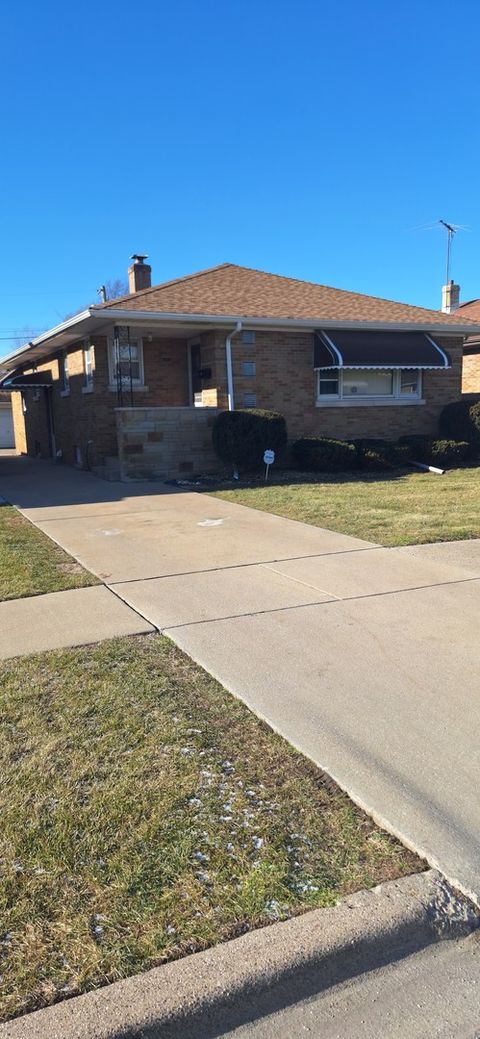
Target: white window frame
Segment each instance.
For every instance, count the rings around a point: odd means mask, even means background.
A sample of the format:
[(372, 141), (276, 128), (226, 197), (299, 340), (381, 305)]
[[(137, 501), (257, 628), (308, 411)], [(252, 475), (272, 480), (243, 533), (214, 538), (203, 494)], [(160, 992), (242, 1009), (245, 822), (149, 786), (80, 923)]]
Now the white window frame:
[[(141, 337), (131, 339), (131, 345), (138, 347), (139, 379), (132, 379), (132, 386), (133, 390), (142, 390), (146, 391), (149, 388), (144, 385), (144, 359), (143, 340)], [(108, 339), (108, 357), (109, 379), (109, 390), (117, 392), (117, 381), (115, 373), (115, 341), (112, 339)], [(129, 389), (129, 385), (125, 387)]]
[(94, 376), (94, 371), (93, 362), (94, 358), (93, 351), (93, 345), (89, 340), (85, 340), (83, 346), (83, 359), (84, 381), (84, 385), (82, 388), (82, 393), (88, 393), (93, 392)]
[[(425, 401), (422, 396), (423, 386), (422, 371), (418, 369), (403, 368), (395, 369), (382, 368), (384, 369), (364, 369), (393, 372), (393, 393), (388, 395), (343, 395), (343, 369), (330, 369), (316, 370), (316, 407), (338, 406), (346, 407), (353, 406), (399, 406), (424, 404)], [(401, 372), (412, 370), (418, 371), (418, 392), (414, 394), (401, 394)], [(338, 379), (338, 394), (320, 394), (320, 382), (323, 377), (324, 381), (330, 377)], [(351, 372), (353, 369), (344, 369)]]
[(64, 351), (61, 356), (59, 365), (60, 371), (60, 397), (66, 397), (70, 395), (70, 387), (69, 364), (69, 356), (67, 351)]

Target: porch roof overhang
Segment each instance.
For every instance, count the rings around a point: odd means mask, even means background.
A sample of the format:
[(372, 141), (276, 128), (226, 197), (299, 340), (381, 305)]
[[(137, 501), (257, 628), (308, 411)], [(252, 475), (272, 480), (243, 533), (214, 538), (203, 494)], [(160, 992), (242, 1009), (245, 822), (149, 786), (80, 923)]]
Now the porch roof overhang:
[(446, 369), (451, 367), (450, 357), (435, 341), (428, 332), (415, 330), (405, 331), (384, 330), (380, 331), (360, 331), (330, 330), (326, 332), (323, 328), (315, 332), (314, 349), (314, 370), (349, 369)]
[(130, 310), (110, 306), (104, 310), (101, 305), (94, 305), (25, 344), (1, 360), (0, 364), (4, 369), (11, 371), (35, 364), (42, 359), (67, 348), (75, 343), (96, 333), (104, 335), (110, 334), (115, 325), (127, 325), (133, 328), (154, 331), (158, 335), (182, 335), (189, 337), (214, 329), (223, 329), (227, 333), (240, 321), (244, 327), (254, 330), (294, 330), (313, 333), (319, 329), (329, 332), (333, 330), (338, 335), (339, 331), (391, 333), (423, 332), (448, 337), (480, 335), (480, 324), (460, 322), (456, 324), (442, 324), (440, 312), (438, 325), (400, 322), (389, 323), (374, 321), (333, 321), (320, 317), (313, 317), (309, 320), (292, 318), (252, 317), (247, 314), (207, 314)]
[(0, 388), (8, 390), (18, 390), (30, 388), (50, 388), (53, 384), (52, 373), (48, 370), (25, 374), (18, 374), (13, 370), (4, 375), (0, 379)]

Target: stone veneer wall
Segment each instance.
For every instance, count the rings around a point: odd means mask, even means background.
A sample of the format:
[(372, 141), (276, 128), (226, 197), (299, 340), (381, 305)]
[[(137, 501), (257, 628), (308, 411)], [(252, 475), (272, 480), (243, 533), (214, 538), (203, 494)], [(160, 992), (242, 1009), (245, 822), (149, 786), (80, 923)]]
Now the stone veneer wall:
[(149, 408), (116, 408), (117, 432), (121, 479), (126, 480), (174, 478), (192, 476), (198, 473), (215, 472), (220, 466), (212, 445), (212, 425), (218, 410), (214, 408), (176, 407), (153, 407)]

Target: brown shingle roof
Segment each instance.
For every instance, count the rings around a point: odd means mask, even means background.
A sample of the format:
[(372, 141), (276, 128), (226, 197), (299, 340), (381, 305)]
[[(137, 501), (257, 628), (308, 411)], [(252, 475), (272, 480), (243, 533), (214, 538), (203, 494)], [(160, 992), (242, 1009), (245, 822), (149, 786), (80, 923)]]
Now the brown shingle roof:
[(480, 298), (461, 304), (457, 312), (461, 318), (465, 317), (476, 322), (480, 321)]
[(172, 313), (222, 315), (257, 318), (282, 318), (318, 321), (364, 321), (408, 324), (459, 325), (458, 315), (449, 315), (436, 311), (273, 274), (232, 264), (226, 263), (215, 267), (149, 288), (109, 302), (99, 307)]
[[(461, 304), (456, 313), (458, 314), (460, 320), (463, 321), (464, 317), (475, 322), (480, 323), (480, 298)], [(475, 345), (477, 351), (480, 342), (480, 338), (476, 332), (473, 336), (469, 336), (466, 341), (466, 347)]]

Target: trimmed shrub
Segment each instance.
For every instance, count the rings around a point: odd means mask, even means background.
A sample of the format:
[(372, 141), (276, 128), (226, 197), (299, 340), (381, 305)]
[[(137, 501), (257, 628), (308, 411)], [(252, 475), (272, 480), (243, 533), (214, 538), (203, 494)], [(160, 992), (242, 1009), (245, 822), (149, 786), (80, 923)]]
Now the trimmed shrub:
[(480, 400), (471, 405), (469, 412), (469, 418), (472, 425), (474, 429), (474, 443), (478, 449), (480, 446)]
[(436, 440), (432, 442), (430, 459), (432, 464), (443, 468), (448, 466), (453, 467), (460, 464), (465, 461), (469, 454), (470, 450), (470, 445), (465, 441), (461, 441), (442, 439), (444, 440)]
[(441, 438), (461, 441), (470, 443), (474, 447), (478, 447), (480, 443), (480, 406), (478, 402), (466, 399), (453, 402), (445, 406), (440, 414), (439, 421), (439, 430)]
[(399, 445), (408, 447), (409, 453), (410, 460), (427, 463), (430, 461), (432, 442), (431, 438), (425, 435), (406, 435), (399, 438)]
[(392, 460), (395, 465), (399, 467), (407, 466), (412, 457), (411, 448), (406, 444), (396, 443), (392, 445)]
[(356, 454), (354, 445), (348, 442), (328, 438), (310, 437), (297, 440), (292, 446), (292, 454), (294, 462), (297, 468), (309, 471), (332, 472), (355, 469), (356, 463)]
[(222, 462), (248, 470), (259, 468), (263, 463), (263, 455), (266, 449), (274, 449), (277, 460), (285, 450), (287, 443), (287, 432), (285, 420), (279, 413), (254, 408), (242, 410), (225, 411), (218, 414), (214, 421), (212, 435), (214, 449)]
[(379, 439), (359, 439), (354, 441), (357, 454), (357, 460), (359, 468), (371, 470), (383, 470), (407, 464), (411, 456), (410, 450), (407, 445)]

